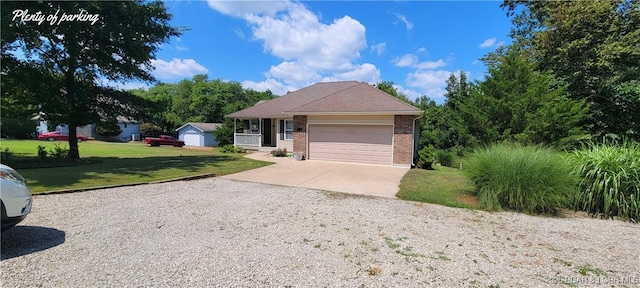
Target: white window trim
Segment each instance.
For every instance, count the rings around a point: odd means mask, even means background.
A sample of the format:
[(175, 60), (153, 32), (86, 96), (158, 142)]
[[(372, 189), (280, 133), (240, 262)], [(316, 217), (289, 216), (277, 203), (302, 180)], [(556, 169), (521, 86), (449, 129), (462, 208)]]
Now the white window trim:
[[(293, 125), (293, 120), (291, 119), (286, 119), (288, 120), (284, 120), (284, 132), (283, 130), (284, 136), (284, 140), (293, 140), (293, 131), (294, 133)], [(289, 131), (287, 128), (287, 122), (291, 122), (291, 128)], [(291, 138), (287, 138), (287, 132), (290, 131), (291, 133)]]

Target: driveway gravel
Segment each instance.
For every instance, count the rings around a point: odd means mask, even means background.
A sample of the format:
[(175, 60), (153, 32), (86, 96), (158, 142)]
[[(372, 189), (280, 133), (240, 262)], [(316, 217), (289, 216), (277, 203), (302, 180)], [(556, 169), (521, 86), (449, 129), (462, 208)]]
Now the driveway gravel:
[(1, 287), (184, 287), (420, 287), (534, 287), (549, 286), (568, 287), (563, 282), (579, 286), (632, 287), (640, 285), (640, 225), (627, 222), (576, 217), (570, 218), (545, 218), (506, 212), (496, 213), (450, 208), (386, 198), (367, 197), (214, 178), (200, 180), (98, 190), (71, 194), (36, 196), (32, 213), (19, 225), (2, 234)]

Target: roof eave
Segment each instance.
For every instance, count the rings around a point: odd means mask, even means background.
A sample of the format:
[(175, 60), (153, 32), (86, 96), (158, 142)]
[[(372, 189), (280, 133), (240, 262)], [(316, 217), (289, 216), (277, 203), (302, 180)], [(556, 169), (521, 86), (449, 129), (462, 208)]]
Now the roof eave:
[(194, 125), (190, 122), (188, 123), (187, 123), (183, 125), (176, 129), (174, 130), (177, 131), (178, 131), (187, 126), (190, 126), (200, 131), (201, 132), (205, 133), (205, 131)]
[(410, 110), (408, 111), (377, 111), (355, 112), (293, 112), (295, 111), (284, 112), (284, 114), (289, 115), (422, 115), (423, 111)]

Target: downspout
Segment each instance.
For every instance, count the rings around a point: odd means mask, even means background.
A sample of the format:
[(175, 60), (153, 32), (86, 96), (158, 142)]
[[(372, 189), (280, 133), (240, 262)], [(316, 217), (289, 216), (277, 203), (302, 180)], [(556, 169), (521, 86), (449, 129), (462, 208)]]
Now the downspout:
[(416, 141), (420, 140), (415, 138), (416, 134), (415, 135), (416, 125), (416, 120), (420, 119), (420, 118), (424, 117), (424, 110), (422, 114), (421, 112), (421, 115), (413, 119), (413, 129), (412, 134), (413, 138), (412, 145), (412, 167), (414, 167), (417, 165), (415, 155), (416, 157)]
[(233, 140), (233, 145), (236, 146), (236, 134), (237, 130), (236, 123), (237, 118), (234, 117), (234, 124), (233, 137), (234, 135)]

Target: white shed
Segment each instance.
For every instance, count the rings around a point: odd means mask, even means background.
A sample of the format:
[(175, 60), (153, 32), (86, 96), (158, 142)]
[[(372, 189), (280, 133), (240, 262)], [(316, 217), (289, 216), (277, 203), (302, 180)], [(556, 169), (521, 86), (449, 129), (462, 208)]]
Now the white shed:
[(186, 146), (198, 146), (202, 147), (207, 146), (217, 146), (218, 142), (215, 138), (213, 131), (222, 126), (222, 123), (194, 123), (190, 122), (176, 129), (179, 139), (184, 141)]

